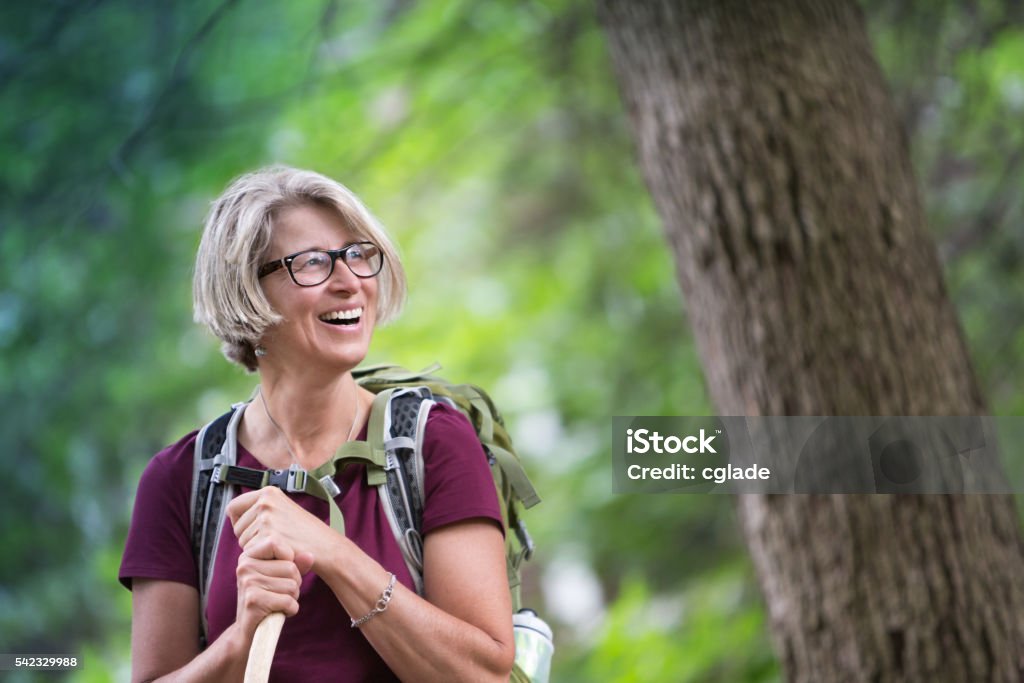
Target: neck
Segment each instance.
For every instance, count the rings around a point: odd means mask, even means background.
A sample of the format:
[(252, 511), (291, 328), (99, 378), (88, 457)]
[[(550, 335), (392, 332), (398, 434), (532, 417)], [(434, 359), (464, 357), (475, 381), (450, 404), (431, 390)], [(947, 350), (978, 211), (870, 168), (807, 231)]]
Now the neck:
[(250, 450), (265, 466), (277, 468), (291, 464), (292, 458), (288, 450), (289, 444), (296, 461), (302, 468), (313, 469), (329, 459), (340, 445), (357, 434), (368, 411), (366, 404), (367, 392), (357, 386), (350, 372), (344, 372), (332, 381), (303, 382), (294, 376), (270, 372), (261, 374), (259, 393), (246, 413), (243, 425)]

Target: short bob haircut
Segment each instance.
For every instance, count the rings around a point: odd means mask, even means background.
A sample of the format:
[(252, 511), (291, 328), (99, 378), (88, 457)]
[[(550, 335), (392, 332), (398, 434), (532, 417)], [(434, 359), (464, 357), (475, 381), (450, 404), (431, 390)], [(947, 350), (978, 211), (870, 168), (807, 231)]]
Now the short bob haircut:
[(378, 276), (380, 283), (376, 317), (381, 324), (395, 318), (401, 309), (406, 293), (405, 273), (395, 247), (382, 226), (352, 192), (339, 183), (318, 173), (278, 165), (260, 169), (237, 178), (213, 204), (207, 217), (197, 255), (193, 285), (194, 320), (208, 327), (222, 342), (224, 356), (251, 372), (257, 369), (255, 347), (267, 329), (284, 319), (270, 305), (258, 281), (257, 269), (266, 259), (276, 218), (283, 209), (306, 205), (322, 206), (335, 211), (356, 239), (374, 242), (384, 253), (384, 267)]

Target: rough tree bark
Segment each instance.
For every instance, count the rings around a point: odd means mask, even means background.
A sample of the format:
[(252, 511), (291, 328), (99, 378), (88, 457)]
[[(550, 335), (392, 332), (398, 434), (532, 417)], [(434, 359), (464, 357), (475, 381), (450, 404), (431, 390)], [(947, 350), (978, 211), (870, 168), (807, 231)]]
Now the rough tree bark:
[[(599, 14), (635, 135), (640, 164), (664, 224), (713, 400), (722, 415), (979, 415), (986, 410), (925, 222), (906, 146), (856, 4), (851, 0), (599, 0)], [(1005, 496), (749, 496), (738, 499), (740, 517), (767, 605), (773, 636), (788, 678), (793, 681), (1024, 681), (1024, 552), (1012, 499)]]

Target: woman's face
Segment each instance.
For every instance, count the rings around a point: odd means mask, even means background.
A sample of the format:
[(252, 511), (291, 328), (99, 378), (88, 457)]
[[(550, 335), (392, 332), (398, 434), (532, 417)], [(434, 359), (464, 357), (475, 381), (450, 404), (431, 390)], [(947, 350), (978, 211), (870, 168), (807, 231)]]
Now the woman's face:
[[(260, 280), (264, 291), (273, 308), (285, 318), (266, 332), (261, 342), (268, 350), (267, 356), (259, 360), (261, 364), (272, 364), (304, 369), (328, 366), (333, 369), (347, 371), (359, 364), (366, 355), (374, 328), (378, 293), (378, 278), (358, 278), (339, 257), (330, 278), (318, 285), (306, 287), (295, 285), (286, 268), (279, 269)], [(359, 240), (348, 230), (340, 217), (332, 210), (315, 205), (302, 205), (284, 209), (275, 218), (268, 260), (277, 259), (308, 249), (337, 249)], [(338, 319), (337, 313), (345, 313), (345, 319)]]

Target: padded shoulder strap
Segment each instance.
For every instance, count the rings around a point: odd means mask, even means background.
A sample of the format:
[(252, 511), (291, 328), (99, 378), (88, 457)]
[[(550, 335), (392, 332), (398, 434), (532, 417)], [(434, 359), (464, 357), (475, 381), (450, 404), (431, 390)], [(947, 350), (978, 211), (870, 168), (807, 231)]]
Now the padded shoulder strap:
[(424, 387), (388, 390), (382, 402), (373, 404), (377, 414), (371, 413), (368, 438), (375, 449), (377, 442), (385, 452), (384, 481), (378, 485), (379, 498), (418, 593), (422, 594), (423, 551), (421, 531), (424, 505), (424, 468), (421, 445), (429, 409), (434, 403), (430, 391)]
[(235, 404), (231, 410), (205, 426), (198, 435), (195, 443), (190, 515), (191, 521), (193, 554), (196, 561), (200, 600), (200, 631), (201, 647), (205, 648), (208, 628), (205, 615), (209, 589), (212, 577), (213, 561), (222, 529), (226, 502), (234, 497), (234, 485), (227, 483), (220, 483), (216, 477), (219, 465), (234, 465), (237, 460), (237, 428), (245, 404)]

